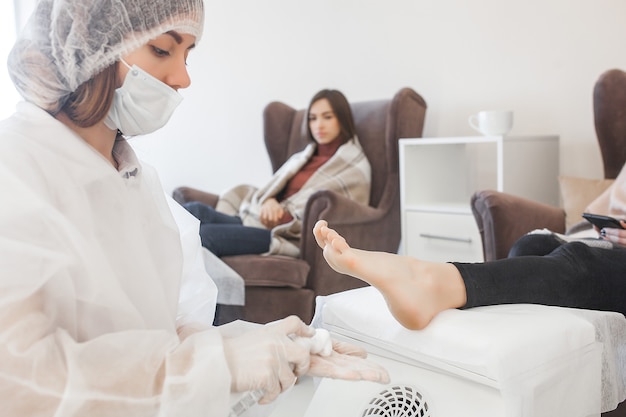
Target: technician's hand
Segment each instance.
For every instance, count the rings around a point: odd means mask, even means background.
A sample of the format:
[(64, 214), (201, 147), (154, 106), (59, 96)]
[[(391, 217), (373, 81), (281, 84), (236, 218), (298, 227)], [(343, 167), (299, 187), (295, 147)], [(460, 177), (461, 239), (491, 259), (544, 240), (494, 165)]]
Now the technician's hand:
[[(600, 235), (603, 239), (611, 241), (613, 243), (626, 247), (626, 230), (621, 229), (617, 228), (607, 228), (609, 227), (599, 230)], [(626, 228), (626, 221), (620, 220), (622, 227)]]
[(316, 332), (294, 315), (286, 318), (244, 333), (234, 337), (225, 337), (223, 342), (225, 354), (232, 378), (231, 385), (231, 391), (236, 392), (263, 390), (264, 394), (259, 403), (264, 404), (273, 401), (280, 393), (289, 388), (295, 383), (296, 377), (307, 372), (310, 365), (310, 354), (307, 348), (295, 342), (289, 335), (307, 337), (312, 337)]
[(333, 350), (329, 356), (311, 355), (311, 361), (309, 370), (307, 374), (313, 376), (349, 380), (364, 380), (382, 383), (389, 383), (389, 376), (386, 370), (379, 365), (366, 359), (367, 353), (365, 350), (351, 344), (344, 342), (333, 341)]
[(285, 211), (281, 204), (274, 198), (270, 198), (263, 203), (261, 207), (260, 214), (260, 221), (266, 228), (270, 229), (278, 225), (280, 221), (283, 216)]

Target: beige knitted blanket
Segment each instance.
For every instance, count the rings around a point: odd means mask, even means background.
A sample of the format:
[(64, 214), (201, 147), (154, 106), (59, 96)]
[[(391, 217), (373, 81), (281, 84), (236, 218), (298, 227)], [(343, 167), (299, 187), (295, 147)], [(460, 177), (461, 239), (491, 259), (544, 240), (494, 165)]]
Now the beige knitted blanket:
[[(321, 190), (330, 190), (362, 204), (368, 204), (371, 184), (371, 167), (356, 136), (338, 148), (333, 156), (312, 175), (299, 191), (281, 203), (294, 219), (290, 222), (272, 228), (272, 242), (268, 254), (281, 254), (295, 257), (299, 256), (299, 247), (304, 210), (309, 197), (314, 193)], [(266, 185), (259, 188), (249, 185), (239, 185), (227, 191), (220, 196), (216, 209), (226, 214), (239, 215), (246, 226), (265, 228), (259, 220), (260, 208), (264, 201), (277, 195), (283, 190), (287, 183), (309, 160), (315, 152), (317, 144), (312, 142), (303, 151), (293, 154), (275, 173)]]

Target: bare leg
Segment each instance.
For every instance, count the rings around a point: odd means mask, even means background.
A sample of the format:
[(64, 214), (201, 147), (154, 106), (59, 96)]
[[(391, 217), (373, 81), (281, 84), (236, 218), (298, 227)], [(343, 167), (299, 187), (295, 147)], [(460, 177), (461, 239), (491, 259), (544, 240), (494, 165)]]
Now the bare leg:
[(383, 295), (392, 314), (403, 326), (412, 329), (421, 329), (427, 326), (438, 313), (446, 309), (462, 307), (466, 302), (465, 285), (458, 270), (452, 264), (421, 261), (413, 258), (390, 253), (368, 251), (351, 248), (342, 236), (328, 227), (326, 221), (319, 220), (313, 230), (317, 243), (323, 250), (324, 257), (330, 266), (338, 272), (358, 278), (377, 288)]

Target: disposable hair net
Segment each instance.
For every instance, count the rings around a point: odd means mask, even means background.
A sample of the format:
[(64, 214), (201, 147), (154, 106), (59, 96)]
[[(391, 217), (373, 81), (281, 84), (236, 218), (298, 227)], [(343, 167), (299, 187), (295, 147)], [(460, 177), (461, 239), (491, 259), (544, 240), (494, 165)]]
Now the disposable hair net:
[(25, 100), (33, 103), (53, 114), (61, 109), (69, 94), (104, 69), (157, 36), (171, 30), (193, 35), (199, 40), (202, 31), (204, 19), (203, 0), (39, 0), (35, 10), (16, 42), (8, 58), (9, 73), (18, 91)]

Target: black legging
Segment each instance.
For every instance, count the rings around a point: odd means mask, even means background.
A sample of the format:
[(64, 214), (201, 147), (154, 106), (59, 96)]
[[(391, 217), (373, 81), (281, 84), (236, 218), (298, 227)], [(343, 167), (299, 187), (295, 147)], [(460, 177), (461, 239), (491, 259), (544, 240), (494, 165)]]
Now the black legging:
[(517, 256), (485, 263), (453, 263), (460, 272), (466, 286), (467, 302), (463, 308), (501, 304), (526, 303), (619, 312), (626, 315), (626, 248), (617, 246), (612, 249), (594, 248), (580, 242), (562, 243), (551, 235), (528, 235), (519, 240), (511, 253)]

